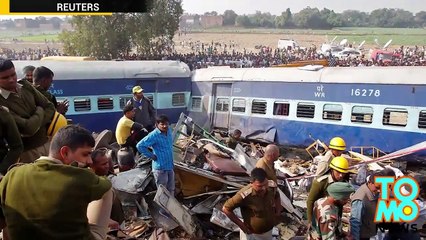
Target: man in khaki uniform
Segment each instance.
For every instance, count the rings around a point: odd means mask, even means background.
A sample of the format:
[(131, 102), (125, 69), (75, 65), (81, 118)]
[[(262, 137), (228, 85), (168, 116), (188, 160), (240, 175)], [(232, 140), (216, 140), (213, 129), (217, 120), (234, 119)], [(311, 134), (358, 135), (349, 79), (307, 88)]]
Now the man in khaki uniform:
[[(251, 173), (251, 183), (243, 188), (234, 196), (226, 201), (222, 210), (230, 219), (240, 227), (240, 239), (257, 240), (272, 240), (272, 230), (275, 224), (274, 216), (280, 214), (275, 211), (275, 205), (280, 203), (280, 198), (276, 188), (275, 182), (267, 180), (265, 171), (260, 168), (255, 168)], [(242, 215), (244, 221), (242, 221), (234, 214), (233, 210), (240, 207)]]
[(312, 213), (314, 206), (315, 201), (326, 196), (327, 194), (326, 190), (328, 186), (334, 182), (342, 182), (346, 180), (346, 176), (349, 172), (349, 164), (347, 160), (343, 157), (336, 157), (331, 161), (330, 166), (329, 164), (330, 169), (328, 173), (314, 180), (308, 196), (307, 203), (307, 216), (309, 225), (312, 221)]
[(0, 176), (5, 175), (10, 166), (17, 162), (18, 159), (23, 150), (23, 145), (19, 131), (14, 120), (12, 116), (7, 108), (0, 105)]
[(256, 166), (257, 168), (261, 168), (265, 171), (267, 175), (267, 179), (272, 180), (276, 183), (277, 183), (277, 178), (276, 171), (274, 168), (274, 162), (278, 159), (279, 155), (279, 149), (276, 145), (272, 144), (271, 144), (266, 147), (264, 157), (263, 157), (257, 161)]
[(11, 60), (0, 60), (0, 105), (7, 107), (11, 115), (13, 116), (19, 131), (21, 135), (24, 148), (24, 152), (20, 156), (20, 162), (24, 162), (29, 163), (34, 161), (40, 157), (48, 155), (49, 151), (49, 143), (47, 133), (47, 129), (52, 120), (56, 110), (53, 104), (27, 81), (17, 82), (17, 77), (14, 65)]

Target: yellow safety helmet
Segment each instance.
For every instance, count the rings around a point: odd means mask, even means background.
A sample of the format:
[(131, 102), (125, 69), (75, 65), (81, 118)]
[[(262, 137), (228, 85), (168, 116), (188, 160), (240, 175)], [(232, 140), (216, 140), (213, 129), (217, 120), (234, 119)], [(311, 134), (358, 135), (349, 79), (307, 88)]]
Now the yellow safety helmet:
[(332, 159), (331, 163), (329, 165), (330, 168), (342, 173), (348, 173), (349, 171), (349, 164), (348, 160), (341, 156), (340, 156)]
[(67, 120), (63, 115), (58, 112), (55, 112), (54, 116), (49, 126), (47, 131), (47, 135), (50, 137), (53, 137), (59, 129), (67, 125)]
[(340, 137), (336, 137), (332, 138), (329, 144), (329, 148), (332, 149), (343, 151), (346, 149), (346, 145), (344, 140)]

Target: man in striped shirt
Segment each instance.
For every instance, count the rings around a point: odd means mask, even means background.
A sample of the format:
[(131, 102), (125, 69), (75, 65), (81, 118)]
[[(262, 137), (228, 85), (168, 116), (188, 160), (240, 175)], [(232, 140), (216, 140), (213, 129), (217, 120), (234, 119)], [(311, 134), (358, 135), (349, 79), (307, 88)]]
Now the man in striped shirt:
[[(168, 117), (164, 115), (159, 115), (156, 120), (156, 128), (145, 137), (141, 141), (137, 143), (136, 147), (140, 153), (147, 157), (152, 158), (152, 169), (157, 187), (161, 184), (174, 196), (175, 186), (173, 158), (173, 147), (172, 132), (169, 126), (169, 122)], [(153, 150), (152, 152), (148, 150), (150, 146)]]

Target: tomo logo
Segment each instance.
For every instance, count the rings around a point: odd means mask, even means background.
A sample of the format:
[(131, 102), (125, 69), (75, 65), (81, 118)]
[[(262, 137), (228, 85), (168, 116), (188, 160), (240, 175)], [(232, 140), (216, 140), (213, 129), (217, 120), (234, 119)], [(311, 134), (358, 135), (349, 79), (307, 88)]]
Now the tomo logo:
[[(419, 194), (420, 189), (418, 183), (411, 177), (404, 176), (404, 177), (399, 178), (395, 181), (395, 177), (376, 177), (375, 182), (381, 185), (380, 190), (380, 198), (379, 198), (375, 215), (374, 222), (397, 222), (401, 223), (406, 222), (411, 222), (416, 220), (419, 214), (419, 207), (415, 201)], [(393, 197), (390, 197), (390, 187), (392, 187)], [(403, 186), (405, 186), (406, 191), (401, 191)]]

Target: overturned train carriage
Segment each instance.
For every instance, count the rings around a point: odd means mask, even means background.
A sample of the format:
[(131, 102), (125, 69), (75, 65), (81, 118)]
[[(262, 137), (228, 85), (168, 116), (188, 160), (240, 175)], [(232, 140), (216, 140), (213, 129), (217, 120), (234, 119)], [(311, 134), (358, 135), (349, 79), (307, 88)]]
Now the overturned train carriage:
[(69, 100), (69, 109), (67, 113), (67, 118), (72, 119), (73, 123), (77, 123), (93, 131), (101, 131), (105, 129), (115, 130), (119, 118), (123, 115), (121, 110), (128, 100), (132, 98), (132, 88), (136, 85), (142, 86), (145, 96), (150, 99), (158, 114), (167, 114), (172, 122), (176, 122), (181, 112), (185, 112), (190, 98), (191, 72), (186, 64), (174, 61), (62, 61), (48, 60), (50, 61), (13, 61), (19, 78), (23, 77), (21, 69), (28, 65), (49, 67), (55, 74), (53, 83), (49, 91), (56, 96), (58, 101)]
[(197, 70), (192, 78), (191, 101), (189, 108), (189, 116), (207, 128), (240, 129), (247, 138), (261, 139), (287, 145), (306, 146), (312, 142), (312, 138), (318, 138), (327, 141), (335, 136), (344, 136), (348, 146), (374, 146), (386, 152), (395, 151), (426, 140), (426, 67), (367, 67), (345, 68), (327, 68), (312, 66), (300, 68), (257, 68), (237, 69), (225, 67), (216, 67)]

